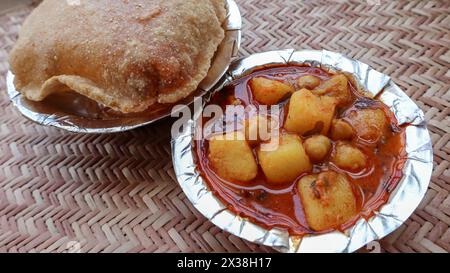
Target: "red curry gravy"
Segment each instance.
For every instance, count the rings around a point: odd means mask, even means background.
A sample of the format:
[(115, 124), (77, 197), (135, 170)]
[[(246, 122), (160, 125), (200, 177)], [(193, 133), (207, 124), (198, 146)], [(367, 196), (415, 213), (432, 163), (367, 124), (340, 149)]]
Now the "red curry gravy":
[[(331, 170), (348, 175), (353, 191), (356, 197), (359, 214), (335, 229), (344, 230), (351, 226), (361, 217), (368, 218), (388, 200), (390, 194), (397, 185), (402, 176), (402, 170), (406, 160), (405, 143), (405, 127), (398, 125), (394, 115), (389, 108), (377, 99), (370, 99), (358, 91), (352, 80), (347, 75), (352, 97), (352, 101), (343, 106), (337, 108), (335, 118), (344, 118), (351, 126), (351, 121), (345, 118), (346, 114), (355, 109), (379, 109), (383, 110), (389, 122), (389, 130), (383, 139), (375, 146), (370, 146), (361, 139), (354, 137), (350, 143), (359, 148), (367, 157), (369, 163), (367, 167), (356, 173), (344, 170), (330, 162), (329, 157), (322, 163), (313, 165), (312, 172), (302, 174), (295, 180), (290, 183), (280, 185), (268, 184), (260, 167), (258, 176), (250, 182), (228, 181), (221, 178), (216, 174), (208, 160), (208, 141), (204, 139), (196, 141), (195, 146), (198, 169), (213, 193), (227, 205), (229, 209), (238, 215), (266, 228), (278, 228), (287, 229), (291, 235), (299, 235), (324, 233), (332, 230), (327, 230), (318, 232), (310, 229), (306, 221), (302, 204), (298, 193), (297, 184), (300, 178), (306, 175), (326, 170)], [(260, 105), (253, 97), (249, 84), (249, 80), (257, 76), (276, 80), (280, 80), (294, 84), (296, 79), (302, 76), (311, 75), (318, 77), (323, 81), (329, 79), (333, 74), (324, 70), (307, 66), (276, 66), (256, 71), (235, 81), (213, 96), (210, 103), (219, 105), (224, 109), (231, 99), (240, 101), (243, 106), (252, 105)], [(283, 108), (279, 125), (283, 125), (287, 110), (288, 99), (280, 103)], [(203, 124), (209, 120), (204, 118)]]

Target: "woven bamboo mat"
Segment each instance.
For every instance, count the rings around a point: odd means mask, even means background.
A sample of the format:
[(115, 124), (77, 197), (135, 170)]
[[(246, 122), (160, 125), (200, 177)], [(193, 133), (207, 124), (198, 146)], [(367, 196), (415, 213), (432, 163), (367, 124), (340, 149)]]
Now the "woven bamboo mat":
[[(114, 135), (77, 135), (51, 128), (36, 125), (22, 117), (10, 104), (5, 93), (5, 75), (8, 68), (7, 55), (16, 38), (19, 26), (33, 7), (24, 6), (0, 14), (0, 252), (57, 252), (70, 251), (95, 252), (266, 252), (272, 249), (247, 242), (220, 230), (207, 221), (193, 208), (176, 183), (170, 155), (170, 127), (172, 120), (166, 120), (145, 128)], [(358, 59), (391, 76), (401, 88), (411, 96), (425, 112), (434, 146), (434, 170), (430, 187), (424, 200), (414, 214), (401, 228), (380, 242), (382, 251), (393, 252), (450, 252), (450, 118), (450, 2), (446, 0), (423, 1), (419, 0), (403, 1), (370, 0), (300, 1), (239, 0), (239, 4), (243, 17), (244, 28), (241, 55), (268, 50), (290, 48), (302, 49), (306, 48), (325, 49), (344, 53)]]

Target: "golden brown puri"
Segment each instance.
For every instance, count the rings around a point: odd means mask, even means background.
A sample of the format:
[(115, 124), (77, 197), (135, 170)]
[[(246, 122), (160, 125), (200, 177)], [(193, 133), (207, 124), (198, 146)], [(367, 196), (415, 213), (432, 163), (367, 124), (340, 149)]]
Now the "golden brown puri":
[(194, 91), (207, 74), (214, 54), (224, 37), (223, 21), (226, 15), (224, 0), (144, 0), (125, 1), (89, 0), (80, 1), (81, 5), (69, 5), (69, 1), (51, 0), (44, 0), (33, 12), (25, 22), (20, 32), (18, 41), (10, 55), (11, 70), (16, 75), (15, 82), (16, 88), (30, 100), (40, 101), (52, 93), (67, 90), (73, 90), (115, 110), (127, 113), (144, 111), (156, 103), (174, 103), (186, 97)]
[(212, 3), (215, 9), (217, 17), (218, 17), (219, 21), (223, 23), (225, 20), (227, 16), (227, 13), (225, 9), (225, 1), (223, 0), (210, 0)]

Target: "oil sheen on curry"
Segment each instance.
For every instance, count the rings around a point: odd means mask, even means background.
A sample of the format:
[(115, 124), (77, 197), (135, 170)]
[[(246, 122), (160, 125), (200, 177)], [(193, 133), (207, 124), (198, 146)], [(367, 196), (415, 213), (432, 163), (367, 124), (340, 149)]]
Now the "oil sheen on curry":
[[(216, 126), (211, 137), (195, 141), (197, 166), (212, 192), (236, 214), (266, 228), (279, 228), (288, 230), (291, 235), (299, 235), (323, 233), (335, 230), (345, 230), (362, 217), (368, 218), (387, 201), (390, 193), (399, 182), (406, 156), (404, 128), (400, 127), (390, 109), (376, 98), (371, 98), (365, 91), (358, 89), (351, 75), (327, 71), (320, 68), (290, 65), (268, 67), (256, 71), (235, 81), (213, 96), (209, 104), (219, 105), (224, 111), (224, 117), (211, 122), (214, 118), (203, 118), (204, 127), (210, 122)], [(255, 106), (257, 110), (227, 116), (226, 105)], [(274, 113), (269, 106), (278, 105), (280, 110)], [(257, 107), (265, 105), (268, 110), (263, 112)], [(226, 126), (232, 120), (239, 126)]]

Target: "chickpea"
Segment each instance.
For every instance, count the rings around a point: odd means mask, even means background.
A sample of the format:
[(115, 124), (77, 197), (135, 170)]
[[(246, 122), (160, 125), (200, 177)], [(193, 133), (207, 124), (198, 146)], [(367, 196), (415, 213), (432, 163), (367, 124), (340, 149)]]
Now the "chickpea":
[(366, 157), (359, 149), (349, 144), (341, 142), (337, 144), (335, 153), (332, 160), (335, 164), (341, 168), (353, 171), (358, 170), (363, 168), (367, 165), (367, 161)]
[(331, 128), (331, 138), (334, 140), (348, 140), (352, 139), (354, 135), (354, 131), (352, 127), (346, 122), (340, 119), (335, 119), (332, 121)]
[(297, 79), (297, 82), (299, 89), (304, 88), (311, 90), (315, 88), (320, 85), (320, 79), (317, 77), (310, 75), (305, 75), (307, 76), (303, 76)]
[(323, 160), (328, 154), (330, 149), (331, 149), (331, 143), (330, 139), (325, 136), (321, 135), (316, 135), (307, 139), (304, 144), (306, 152), (310, 159), (314, 162), (319, 162)]

